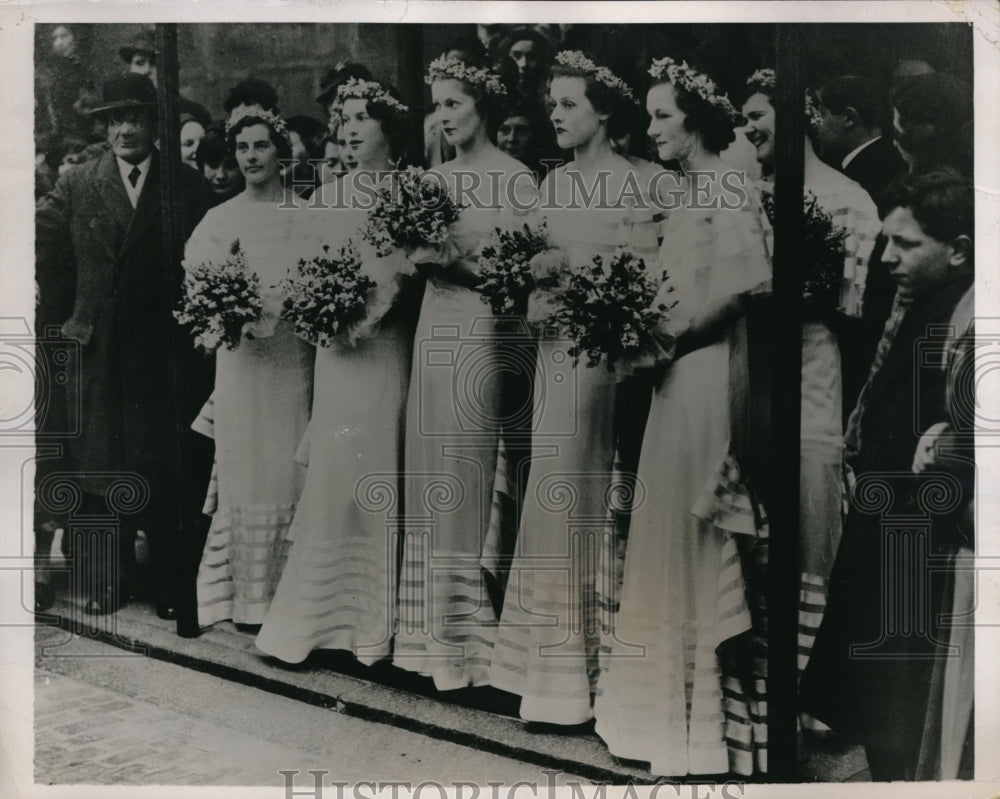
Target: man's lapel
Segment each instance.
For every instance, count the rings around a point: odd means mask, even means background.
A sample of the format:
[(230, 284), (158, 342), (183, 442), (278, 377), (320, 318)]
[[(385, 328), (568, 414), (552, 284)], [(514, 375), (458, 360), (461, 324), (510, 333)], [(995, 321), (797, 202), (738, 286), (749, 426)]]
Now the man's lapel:
[(132, 222), (133, 212), (126, 190), (122, 182), (116, 158), (113, 153), (109, 151), (103, 157), (98, 169), (97, 191), (99, 196), (123, 231), (127, 230)]
[(148, 173), (145, 178), (135, 211), (131, 216), (131, 223), (128, 227), (121, 252), (124, 253), (140, 239), (148, 227), (158, 215), (160, 208), (159, 163), (158, 153), (154, 148)]

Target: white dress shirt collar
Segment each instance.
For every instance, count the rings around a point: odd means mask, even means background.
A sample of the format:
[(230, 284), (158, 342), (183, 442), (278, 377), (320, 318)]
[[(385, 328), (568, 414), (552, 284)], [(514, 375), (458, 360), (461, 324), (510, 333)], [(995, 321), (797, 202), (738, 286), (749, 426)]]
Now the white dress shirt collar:
[[(151, 154), (138, 164), (132, 164), (116, 157), (121, 179), (128, 196), (133, 209), (136, 208), (145, 180), (148, 174), (152, 158)], [(129, 175), (136, 166), (139, 170), (140, 174), (134, 188), (129, 179)]]
[(847, 154), (842, 161), (841, 168), (845, 169), (852, 160), (863, 150), (873, 143), (881, 139), (881, 134), (867, 141)]

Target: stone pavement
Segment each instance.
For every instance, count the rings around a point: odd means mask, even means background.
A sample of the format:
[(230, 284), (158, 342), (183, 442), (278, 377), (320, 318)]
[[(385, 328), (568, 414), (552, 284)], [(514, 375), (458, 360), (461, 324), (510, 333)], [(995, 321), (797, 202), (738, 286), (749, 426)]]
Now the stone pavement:
[[(35, 780), (41, 784), (221, 785), (275, 787), (275, 796), (284, 795), (285, 779), (281, 770), (301, 772), (292, 783), (303, 790), (313, 786), (308, 770), (327, 770), (326, 785), (335, 780), (354, 783), (368, 779), (420, 782), (431, 780), (445, 783), (532, 780), (545, 785), (546, 775), (536, 766), (390, 726), (356, 718), (143, 656), (123, 657), (120, 649), (79, 637), (56, 650), (58, 654), (39, 657), (35, 681)], [(39, 630), (40, 643), (57, 640), (59, 630)], [(556, 782), (590, 782), (573, 774), (562, 774)]]
[[(471, 755), (498, 758), (483, 766), (487, 775), (503, 763), (514, 764), (510, 779), (542, 780), (543, 768), (579, 776), (583, 781), (644, 784), (654, 781), (643, 764), (619, 760), (610, 755), (589, 726), (571, 730), (525, 724), (516, 718), (517, 706), (512, 696), (487, 688), (437, 694), (429, 681), (391, 667), (362, 667), (350, 657), (316, 652), (303, 664), (293, 667), (262, 655), (253, 645), (253, 636), (223, 622), (196, 639), (179, 639), (172, 623), (161, 620), (145, 604), (132, 604), (115, 615), (98, 620), (84, 616), (70, 603), (60, 601), (46, 619), (57, 626), (37, 627), (38, 668), (44, 676), (74, 679), (120, 693), (143, 673), (160, 671), (165, 661), (171, 665), (169, 686), (155, 680), (131, 691), (132, 700), (153, 704), (163, 720), (166, 712), (193, 713), (205, 724), (227, 724), (225, 713), (251, 712), (266, 699), (291, 703), (275, 705), (264, 727), (291, 727), (284, 736), (263, 739), (286, 747), (296, 726), (288, 721), (319, 712), (312, 734), (322, 737), (332, 719), (360, 724), (347, 737), (359, 745), (365, 767), (358, 778), (392, 778), (373, 771), (369, 752), (377, 751), (379, 731), (405, 732), (421, 742), (415, 752), (448, 743), (464, 753), (453, 762), (468, 762)], [(868, 779), (864, 757), (859, 747), (837, 746), (807, 749), (799, 770), (802, 781), (836, 782)], [(273, 763), (293, 754), (278, 749), (276, 756), (257, 756), (248, 763), (249, 772), (274, 776)], [(191, 695), (186, 686), (206, 679), (211, 687), (204, 705), (186, 706)], [(248, 717), (233, 728), (260, 740), (260, 728)], [(319, 768), (350, 761), (351, 752), (340, 751)], [(178, 771), (201, 759), (189, 754), (173, 761)], [(80, 646), (102, 646), (100, 657), (81, 656)], [(75, 737), (87, 733), (71, 732), (72, 746), (98, 745)], [(301, 755), (282, 768), (306, 770)], [(449, 769), (431, 768), (428, 778), (440, 778)], [(96, 622), (102, 627), (99, 644), (89, 626)], [(302, 752), (311, 752), (308, 735), (298, 746)], [(385, 762), (385, 775), (396, 773), (395, 762)], [(110, 753), (109, 757), (125, 756), (127, 745)], [(223, 694), (231, 698), (221, 705), (211, 699)], [(218, 752), (210, 748), (212, 762), (236, 762), (217, 759)], [(128, 771), (129, 763), (117, 763), (118, 771)], [(472, 776), (470, 780), (482, 783), (489, 776)], [(205, 779), (221, 777), (211, 770)], [(402, 761), (412, 770), (415, 760)], [(105, 702), (128, 701), (120, 697)]]

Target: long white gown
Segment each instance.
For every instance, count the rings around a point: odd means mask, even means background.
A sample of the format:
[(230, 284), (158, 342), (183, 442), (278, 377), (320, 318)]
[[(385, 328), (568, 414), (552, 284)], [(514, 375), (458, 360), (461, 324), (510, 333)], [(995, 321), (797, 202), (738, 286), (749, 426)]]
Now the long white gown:
[[(799, 672), (805, 669), (825, 608), (828, 581), (842, 533), (843, 495), (843, 427), (841, 354), (836, 337), (827, 325), (819, 321), (807, 321), (803, 326), (800, 470), (800, 524), (801, 579), (799, 633)], [(816, 196), (819, 206), (832, 217), (833, 223), (847, 231), (843, 254), (844, 265), (839, 306), (847, 316), (860, 316), (868, 262), (880, 228), (876, 205), (861, 186), (817, 159), (809, 159), (805, 175), (805, 188)]]
[[(393, 665), (432, 678), (438, 691), (485, 684), (496, 630), (496, 615), (488, 596), (481, 560), (490, 517), (500, 425), (500, 390), (503, 380), (492, 313), (477, 291), (452, 282), (447, 265), (428, 276), (415, 336), (405, 429), (405, 525)], [(526, 171), (523, 165), (496, 150), (494, 172), (500, 179), (500, 207), (467, 207), (450, 231), (464, 268), (475, 270), (478, 253), (495, 227), (512, 228), (522, 224), (535, 189), (527, 180), (520, 180), (508, 195), (507, 177)], [(451, 161), (438, 169), (449, 176)]]
[[(569, 341), (544, 335), (539, 341), (534, 395), (532, 451), (523, 509), (490, 674), (491, 685), (521, 697), (520, 716), (527, 720), (568, 725), (583, 723), (592, 717), (592, 698), (602, 633), (596, 580), (603, 547), (607, 546), (614, 527), (609, 506), (616, 442), (614, 402), (618, 377), (603, 364), (588, 368), (585, 355), (574, 368), (568, 355)], [(634, 210), (579, 206), (545, 210), (551, 241), (563, 251), (571, 268), (593, 266), (593, 258), (599, 254), (607, 264), (619, 244), (626, 244), (650, 266), (656, 261), (656, 232), (650, 207)], [(565, 166), (548, 175), (540, 196), (570, 198), (572, 179)], [(616, 199), (632, 166), (620, 158), (621, 169), (608, 180), (608, 196)]]
[(259, 276), (268, 317), (253, 340), (245, 336), (233, 352), (220, 347), (216, 355), (216, 377), (213, 398), (217, 500), (197, 579), (199, 624), (206, 626), (227, 618), (243, 624), (262, 624), (285, 563), (287, 533), (303, 483), (304, 471), (293, 458), (309, 419), (314, 348), (295, 336), (290, 323), (275, 320), (282, 304), (278, 285), (300, 258), (313, 256), (316, 245), (301, 215), (279, 209), (276, 204), (247, 201), (241, 195), (209, 211), (187, 242), (185, 260), (189, 264), (226, 259), (233, 241), (239, 239), (249, 267)]
[(288, 537), (292, 544), (288, 561), (256, 643), (258, 648), (287, 662), (300, 663), (314, 649), (348, 650), (364, 663), (372, 663), (390, 654), (395, 607), (404, 406), (409, 375), (411, 331), (393, 306), (412, 267), (399, 252), (378, 259), (371, 245), (362, 240), (360, 230), (366, 218), (364, 211), (337, 209), (301, 212), (312, 218), (316, 238), (334, 251), (351, 239), (361, 253), (363, 271), (378, 284), (368, 300), (367, 319), (356, 327), (354, 344), (349, 330), (341, 333), (331, 347), (317, 347), (311, 421), (298, 456), (309, 464), (306, 482)]
[[(741, 320), (720, 340), (677, 359), (654, 393), (639, 460), (637, 496), (630, 528), (620, 607), (595, 698), (596, 730), (614, 755), (648, 762), (656, 775), (714, 774), (730, 771), (720, 664), (716, 651), (719, 645), (751, 628), (735, 534), (755, 534), (751, 504), (730, 451), (730, 337), (743, 334)], [(678, 323), (693, 318), (711, 303), (765, 286), (771, 275), (759, 215), (748, 205), (736, 210), (675, 209), (667, 217), (660, 253), (662, 266), (668, 270), (677, 303), (670, 316)]]

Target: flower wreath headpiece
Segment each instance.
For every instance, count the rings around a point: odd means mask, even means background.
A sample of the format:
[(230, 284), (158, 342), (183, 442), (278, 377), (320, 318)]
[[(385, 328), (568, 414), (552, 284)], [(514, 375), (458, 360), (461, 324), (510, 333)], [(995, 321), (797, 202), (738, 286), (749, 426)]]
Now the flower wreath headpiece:
[(443, 55), (430, 63), (424, 83), (431, 84), (436, 80), (453, 79), (467, 83), (491, 95), (499, 97), (506, 96), (507, 91), (497, 74), (486, 68), (475, 67), (467, 64), (458, 57)]
[(654, 59), (648, 72), (656, 80), (665, 80), (682, 89), (701, 98), (718, 109), (736, 126), (743, 124), (743, 117), (735, 108), (725, 93), (719, 91), (714, 81), (706, 75), (690, 67), (686, 61), (679, 63), (668, 57)]
[(362, 99), (384, 105), (401, 115), (406, 114), (410, 109), (390, 94), (380, 83), (356, 78), (350, 78), (338, 87), (335, 102), (339, 110), (347, 99)]
[(617, 92), (623, 97), (634, 103), (638, 102), (631, 88), (625, 82), (606, 67), (599, 66), (581, 52), (576, 50), (565, 50), (558, 53), (555, 57), (556, 62), (563, 66), (583, 73), (609, 88)]
[(234, 108), (226, 122), (226, 133), (228, 138), (233, 128), (238, 122), (247, 117), (253, 117), (263, 119), (291, 148), (291, 138), (288, 130), (285, 121), (271, 112), (263, 109), (258, 106), (241, 106)]
[[(747, 81), (746, 86), (747, 90), (762, 90), (769, 93), (773, 92), (776, 84), (776, 73), (774, 69), (768, 68), (763, 68), (754, 72)], [(805, 95), (805, 111), (808, 122), (814, 128), (818, 127), (821, 122), (821, 115), (815, 97), (812, 92), (807, 89)]]

